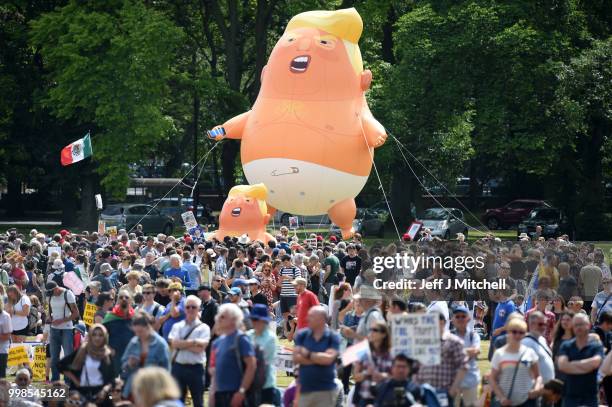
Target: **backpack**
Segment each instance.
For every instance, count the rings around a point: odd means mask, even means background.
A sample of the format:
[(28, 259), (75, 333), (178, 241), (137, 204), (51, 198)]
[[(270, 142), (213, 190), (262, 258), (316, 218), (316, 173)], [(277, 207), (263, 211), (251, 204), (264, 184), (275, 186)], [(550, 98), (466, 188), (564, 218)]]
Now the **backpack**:
[[(62, 318), (66, 318), (66, 308), (67, 308), (72, 312), (70, 309), (69, 304), (67, 301), (68, 295), (68, 289), (64, 289), (63, 297), (64, 299), (63, 315)], [(53, 318), (52, 312), (51, 301), (53, 297), (51, 294), (48, 299), (49, 318)], [(77, 312), (78, 314), (78, 310), (77, 308)]]
[[(246, 393), (246, 399), (249, 400), (249, 405), (257, 406), (260, 404), (258, 399), (260, 395), (266, 380), (267, 363), (264, 358), (264, 353), (260, 346), (254, 343), (256, 362), (256, 368), (252, 383)], [(237, 333), (234, 345), (234, 349), (237, 359), (241, 377), (242, 377), (244, 370), (244, 364), (240, 352), (239, 343), (240, 337), (245, 336), (250, 342), (250, 338), (245, 333)]]
[(63, 272), (60, 274), (58, 274), (54, 272), (52, 275), (51, 281), (55, 282), (58, 286), (59, 287), (65, 288), (63, 281), (63, 279), (65, 272)]

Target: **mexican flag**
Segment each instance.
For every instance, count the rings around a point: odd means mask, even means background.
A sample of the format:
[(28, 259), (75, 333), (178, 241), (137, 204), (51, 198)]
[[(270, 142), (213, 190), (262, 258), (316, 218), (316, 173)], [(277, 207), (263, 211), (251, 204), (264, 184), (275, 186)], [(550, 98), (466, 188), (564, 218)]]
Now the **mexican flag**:
[(63, 148), (61, 152), (61, 164), (65, 166), (81, 161), (86, 158), (92, 155), (92, 150), (90, 138), (90, 133), (87, 133), (83, 138), (78, 140)]

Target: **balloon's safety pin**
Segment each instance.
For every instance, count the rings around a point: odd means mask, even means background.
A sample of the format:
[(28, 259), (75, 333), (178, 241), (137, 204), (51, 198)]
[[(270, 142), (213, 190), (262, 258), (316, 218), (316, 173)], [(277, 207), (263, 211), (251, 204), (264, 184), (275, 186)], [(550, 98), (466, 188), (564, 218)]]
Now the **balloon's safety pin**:
[(295, 174), (299, 173), (299, 168), (297, 167), (288, 167), (292, 170), (290, 172), (286, 172), (280, 173), (276, 169), (271, 172), (271, 176), (278, 176)]

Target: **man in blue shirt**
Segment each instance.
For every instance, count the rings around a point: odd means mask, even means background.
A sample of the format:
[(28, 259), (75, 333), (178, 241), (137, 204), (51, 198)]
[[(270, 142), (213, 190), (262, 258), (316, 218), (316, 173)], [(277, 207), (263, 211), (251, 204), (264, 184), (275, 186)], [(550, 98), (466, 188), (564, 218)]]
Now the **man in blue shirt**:
[(319, 305), (311, 308), (308, 313), (308, 327), (301, 330), (296, 334), (293, 358), (294, 363), (300, 365), (299, 374), (300, 394), (299, 407), (334, 406), (337, 392), (337, 387), (335, 382), (336, 372), (335, 364), (339, 351), (340, 337), (326, 326), (327, 314), (324, 307)]
[(181, 268), (185, 273), (189, 280), (189, 285), (186, 286), (186, 295), (196, 295), (199, 287), (201, 283), (201, 279), (199, 267), (192, 263), (191, 259), (192, 257), (190, 251), (183, 251), (183, 263)]
[(593, 407), (598, 407), (598, 396), (597, 373), (603, 359), (603, 347), (600, 342), (589, 337), (590, 323), (587, 315), (578, 313), (572, 319), (575, 337), (562, 343), (559, 351), (558, 364), (559, 370), (566, 374), (563, 398), (563, 407), (576, 407), (580, 406)]
[(162, 335), (166, 341), (170, 332), (174, 324), (185, 319), (184, 299), (182, 293), (182, 286), (177, 282), (173, 282), (168, 287), (169, 295), (171, 299), (158, 321), (158, 324), (161, 325)]
[(254, 347), (250, 339), (247, 335), (239, 331), (243, 321), (243, 314), (236, 304), (228, 303), (220, 305), (216, 318), (215, 329), (222, 335), (212, 343), (212, 351), (215, 356), (214, 383), (215, 388), (214, 401), (215, 407), (224, 407), (240, 405), (244, 405), (247, 396), (247, 392), (251, 385), (255, 374), (257, 362)]
[[(506, 288), (495, 293), (498, 295), (499, 300), (497, 305), (495, 311), (491, 334), (491, 343), (494, 343), (496, 338), (505, 332), (505, 326), (509, 315), (517, 310), (517, 309), (513, 301), (509, 298), (512, 293), (512, 289)], [(488, 359), (491, 360), (493, 353), (493, 346), (489, 351)]]
[(172, 279), (176, 277), (181, 280), (181, 284), (185, 287), (189, 287), (191, 282), (188, 274), (186, 270), (182, 269), (181, 264), (181, 256), (177, 254), (172, 254), (169, 259), (170, 268), (165, 270), (164, 275), (166, 278)]

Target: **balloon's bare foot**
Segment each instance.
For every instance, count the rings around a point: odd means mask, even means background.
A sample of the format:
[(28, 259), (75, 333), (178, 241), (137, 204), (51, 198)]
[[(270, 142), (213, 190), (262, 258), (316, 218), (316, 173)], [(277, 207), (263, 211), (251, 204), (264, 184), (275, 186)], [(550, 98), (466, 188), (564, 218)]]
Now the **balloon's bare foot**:
[(353, 227), (353, 223), (356, 213), (356, 205), (354, 199), (351, 198), (340, 201), (328, 210), (328, 215), (331, 221), (339, 227), (341, 231), (343, 239), (350, 239), (356, 233)]
[(355, 234), (355, 231), (353, 227), (351, 227), (351, 228), (347, 230), (343, 229), (341, 231), (343, 240), (348, 240), (352, 238)]

